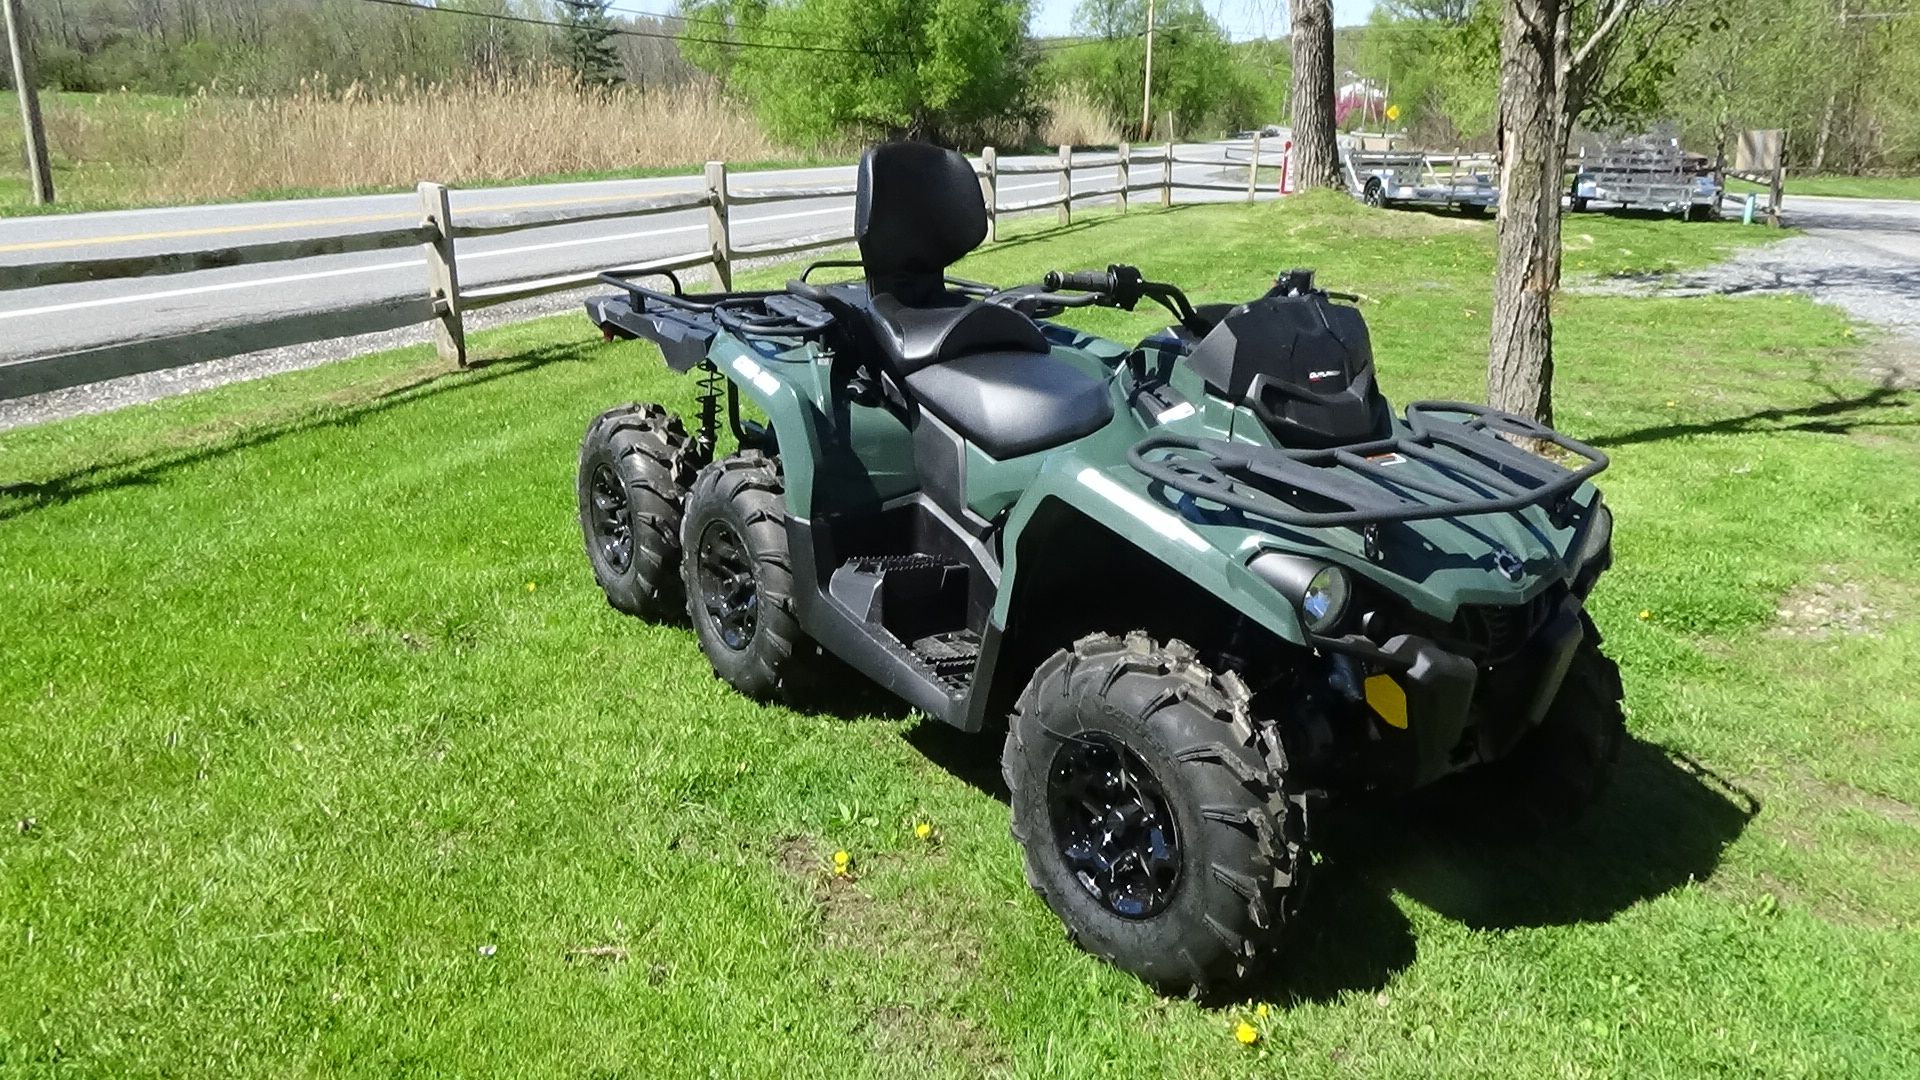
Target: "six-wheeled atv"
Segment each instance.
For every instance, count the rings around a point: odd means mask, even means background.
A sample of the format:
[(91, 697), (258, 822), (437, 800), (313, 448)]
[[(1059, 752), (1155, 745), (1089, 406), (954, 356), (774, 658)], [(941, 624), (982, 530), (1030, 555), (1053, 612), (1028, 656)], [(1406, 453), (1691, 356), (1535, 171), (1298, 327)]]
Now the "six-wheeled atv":
[[(614, 607), (652, 618), (688, 616), (717, 675), (751, 696), (781, 697), (808, 680), (823, 649), (919, 709), (970, 732), (1007, 726), (1003, 768), (1029, 880), (1082, 946), (1169, 991), (1229, 984), (1271, 956), (1310, 868), (1308, 808), (1331, 796), (1408, 790), (1464, 770), (1481, 804), (1516, 823), (1563, 821), (1600, 785), (1623, 737), (1619, 679), (1582, 604), (1610, 560), (1610, 516), (1589, 480), (1607, 464), (1600, 452), (1521, 418), (1466, 403), (1418, 402), (1396, 417), (1377, 388), (1364, 319), (1297, 270), (1248, 303), (1192, 306), (1180, 290), (1121, 265), (1004, 290), (944, 275), (986, 232), (981, 190), (965, 158), (927, 145), (892, 143), (871, 149), (859, 165), (856, 262), (820, 263), (781, 291), (688, 295), (670, 275), (658, 290), (617, 272), (588, 312), (607, 335), (655, 341), (675, 371), (699, 371), (704, 385), (692, 430), (657, 405), (626, 405), (593, 422), (582, 449), (577, 497), (592, 568)], [(1133, 346), (1088, 336), (1052, 320), (1087, 304), (1132, 308), (1143, 299), (1166, 306), (1173, 324)], [(741, 449), (714, 460), (722, 409)], [(1554, 445), (1569, 468), (1516, 446), (1508, 437)], [(859, 268), (861, 280), (817, 283), (816, 268)], [(767, 421), (743, 419), (742, 397)]]

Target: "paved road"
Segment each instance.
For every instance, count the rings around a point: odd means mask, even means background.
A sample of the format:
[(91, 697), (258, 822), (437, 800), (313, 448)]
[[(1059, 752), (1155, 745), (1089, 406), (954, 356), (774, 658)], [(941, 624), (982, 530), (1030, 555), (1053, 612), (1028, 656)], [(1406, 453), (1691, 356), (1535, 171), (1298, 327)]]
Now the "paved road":
[[(395, 250), (140, 279), (84, 283), (0, 293), (0, 359), (45, 355), (110, 342), (158, 336), (306, 310), (319, 310), (424, 293), (426, 269), (416, 250)], [(414, 222), (422, 215), (417, 197), (409, 193), (90, 213), (0, 220), (0, 264), (124, 256), (326, 235)], [(458, 264), (466, 287), (595, 269), (700, 250), (705, 246), (705, 211), (697, 210), (632, 219), (554, 226), (458, 241)], [(454, 217), (510, 209), (590, 207), (626, 198), (699, 191), (699, 176), (531, 185), (454, 192)], [(734, 243), (742, 246), (851, 229), (850, 198), (739, 208), (732, 215)], [(851, 166), (734, 174), (733, 190), (851, 184)], [(1057, 175), (1003, 176), (998, 190), (1002, 205), (1043, 198), (1058, 190)], [(1116, 169), (1112, 165), (1075, 172), (1075, 190), (1113, 186)], [(1222, 159), (1221, 143), (1180, 146), (1175, 155)], [(1224, 166), (1176, 165), (1181, 179), (1206, 180), (1221, 172)], [(1161, 165), (1135, 166), (1136, 183), (1158, 181)], [(1050, 158), (1005, 157), (1002, 164), (1046, 162)], [(1184, 202), (1214, 193), (1182, 192)]]

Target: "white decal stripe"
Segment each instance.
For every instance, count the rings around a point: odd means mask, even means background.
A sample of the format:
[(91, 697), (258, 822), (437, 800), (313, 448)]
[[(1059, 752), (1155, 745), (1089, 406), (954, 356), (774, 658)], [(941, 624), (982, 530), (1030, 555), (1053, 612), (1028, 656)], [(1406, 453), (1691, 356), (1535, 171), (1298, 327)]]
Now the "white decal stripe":
[(1121, 486), (1094, 468), (1086, 467), (1077, 474), (1078, 481), (1157, 533), (1202, 552), (1210, 550), (1210, 546), (1203, 538), (1172, 514)]

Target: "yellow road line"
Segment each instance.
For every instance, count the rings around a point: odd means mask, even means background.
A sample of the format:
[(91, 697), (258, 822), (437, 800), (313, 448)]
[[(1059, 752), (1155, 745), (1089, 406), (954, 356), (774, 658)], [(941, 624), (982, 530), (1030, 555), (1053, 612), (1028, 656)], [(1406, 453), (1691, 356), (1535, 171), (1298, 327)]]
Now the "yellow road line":
[(315, 227), (328, 225), (361, 223), (412, 218), (417, 215), (403, 213), (388, 213), (211, 227), (158, 231), (101, 237), (82, 237), (0, 245), (0, 252), (17, 252), (124, 243)]
[[(320, 227), (324, 226), (415, 219), (420, 215), (402, 212), (298, 220), (158, 231), (96, 237), (80, 237), (0, 245), (0, 253), (26, 252), (90, 246), (106, 246), (129, 243)], [(531, 200), (462, 208), (461, 214), (629, 201), (638, 198), (692, 194), (691, 190), (564, 199)]]

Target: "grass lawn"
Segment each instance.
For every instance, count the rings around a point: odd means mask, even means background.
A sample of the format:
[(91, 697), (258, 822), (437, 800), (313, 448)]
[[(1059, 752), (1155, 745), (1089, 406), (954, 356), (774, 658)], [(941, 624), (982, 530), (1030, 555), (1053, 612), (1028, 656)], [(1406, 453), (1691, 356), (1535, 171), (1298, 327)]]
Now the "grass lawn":
[[(1628, 1076), (1920, 1076), (1920, 725), (1920, 437), (1913, 397), (1856, 379), (1862, 345), (1833, 311), (1787, 297), (1646, 299), (1565, 294), (1558, 303), (1560, 426), (1608, 450), (1617, 560), (1593, 607), (1625, 676), (1633, 739), (1610, 791), (1585, 823), (1548, 844), (1486, 847), (1397, 806), (1326, 816), (1323, 869), (1280, 973), (1229, 1008), (1163, 999), (1073, 948), (1024, 881), (992, 778), (998, 741), (956, 736), (854, 692), (844, 707), (811, 713), (750, 703), (712, 679), (689, 631), (619, 617), (591, 584), (574, 519), (573, 454), (591, 416), (635, 397), (687, 408), (693, 392), (644, 345), (602, 345), (582, 316), (476, 334), (482, 368), (450, 374), (413, 348), (0, 438), (0, 1073), (493, 1075)], [(1329, 286), (1365, 293), (1383, 385), (1395, 399), (1482, 395), (1492, 225), (1439, 215), (1370, 211), (1333, 197), (1136, 213), (1021, 233), (958, 268), (970, 278), (1032, 281), (1045, 269), (1134, 262), (1206, 299), (1253, 296), (1277, 268), (1313, 264)], [(1580, 217), (1569, 236), (1569, 273), (1635, 272), (1694, 263), (1767, 234), (1733, 225)], [(1150, 317), (1099, 311), (1079, 324), (1137, 336)], [(1262, 1032), (1252, 1049), (1231, 1034), (1242, 1017)], [(851, 881), (828, 871), (840, 849), (853, 854)]]
[[(1830, 175), (1799, 177), (1789, 174), (1783, 188), (1788, 195), (1796, 195), (1915, 200), (1920, 198), (1920, 177), (1863, 176)], [(1729, 190), (1764, 192), (1763, 186), (1736, 179), (1729, 181)]]

